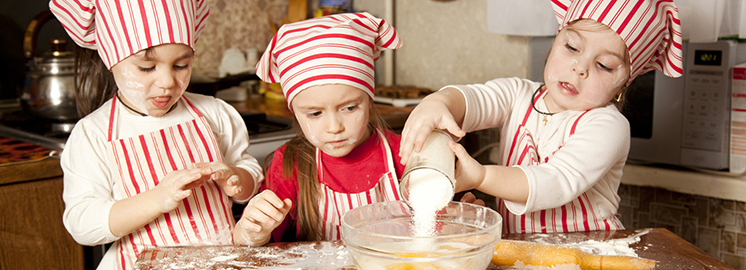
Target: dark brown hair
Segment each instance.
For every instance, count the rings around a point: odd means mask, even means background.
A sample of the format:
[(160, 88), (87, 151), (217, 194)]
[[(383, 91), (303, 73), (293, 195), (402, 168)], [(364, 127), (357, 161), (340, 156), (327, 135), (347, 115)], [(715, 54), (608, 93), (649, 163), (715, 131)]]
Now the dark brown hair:
[(89, 114), (101, 106), (105, 102), (113, 97), (117, 90), (113, 75), (103, 62), (96, 51), (79, 47), (76, 46), (74, 64), (74, 81), (76, 96), (76, 102), (78, 113), (81, 118)]
[[(297, 173), (298, 198), (296, 198), (297, 224), (299, 231), (296, 241), (312, 241), (323, 240), (323, 235), (320, 228), (321, 218), (319, 210), (319, 201), (321, 198), (320, 185), (318, 177), (315, 153), (316, 147), (308, 141), (300, 130), (297, 135), (288, 142), (284, 153), (282, 162), (283, 176), (288, 179), (292, 178), (294, 172)], [(368, 128), (374, 132), (374, 126), (383, 129), (389, 129), (371, 98), (371, 105), (369, 123)], [(300, 127), (296, 118), (295, 126)]]

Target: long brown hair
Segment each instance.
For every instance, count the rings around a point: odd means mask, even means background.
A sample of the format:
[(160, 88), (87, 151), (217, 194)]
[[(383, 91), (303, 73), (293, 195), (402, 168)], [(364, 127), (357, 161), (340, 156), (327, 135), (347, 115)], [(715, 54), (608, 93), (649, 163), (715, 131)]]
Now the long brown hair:
[[(298, 134), (288, 142), (284, 153), (282, 162), (283, 176), (286, 178), (292, 178), (294, 172), (297, 172), (298, 199), (296, 197), (297, 225), (299, 229), (298, 241), (310, 241), (323, 240), (323, 235), (320, 228), (321, 219), (319, 210), (320, 190), (315, 153), (316, 147), (308, 141), (300, 129)], [(369, 123), (368, 128), (372, 129), (376, 127), (383, 129), (389, 129), (371, 98), (371, 105)], [(296, 118), (296, 127), (300, 127)]]
[(76, 46), (74, 64), (74, 81), (76, 96), (76, 102), (78, 113), (81, 118), (89, 114), (101, 106), (105, 102), (113, 97), (117, 90), (113, 75), (103, 62), (96, 51), (79, 47)]

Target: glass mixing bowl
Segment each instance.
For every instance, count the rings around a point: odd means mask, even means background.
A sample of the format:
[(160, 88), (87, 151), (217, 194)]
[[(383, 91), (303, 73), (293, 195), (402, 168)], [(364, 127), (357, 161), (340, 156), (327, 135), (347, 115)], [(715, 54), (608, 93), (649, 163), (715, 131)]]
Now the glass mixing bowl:
[(404, 200), (371, 204), (358, 207), (346, 212), (342, 219), (342, 239), (359, 270), (389, 269), (430, 269), (483, 270), (487, 268), (501, 236), (502, 218), (497, 212), (489, 208), (473, 204), (457, 202), (451, 202), (442, 210), (435, 214), (435, 229), (432, 235), (423, 237), (415, 236), (413, 231), (415, 216), (408, 204)]

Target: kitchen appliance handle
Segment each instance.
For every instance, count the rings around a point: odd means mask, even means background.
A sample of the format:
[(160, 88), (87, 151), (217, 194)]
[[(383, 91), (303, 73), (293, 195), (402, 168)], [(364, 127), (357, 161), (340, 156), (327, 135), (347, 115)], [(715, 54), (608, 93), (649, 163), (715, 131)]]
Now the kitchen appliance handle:
[(34, 57), (36, 46), (38, 33), (39, 29), (54, 15), (49, 10), (45, 10), (34, 17), (29, 24), (26, 30), (23, 47), (24, 51), (24, 55), (28, 60)]

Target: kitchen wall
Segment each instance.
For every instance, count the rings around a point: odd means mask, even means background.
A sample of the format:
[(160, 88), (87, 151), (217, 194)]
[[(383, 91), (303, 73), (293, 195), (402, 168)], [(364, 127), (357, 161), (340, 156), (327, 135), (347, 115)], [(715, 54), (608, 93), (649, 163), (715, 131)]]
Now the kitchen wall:
[[(418, 0), (394, 0), (394, 24), (403, 42), (403, 47), (394, 51), (395, 73), (394, 83), (424, 87), (436, 90), (443, 86), (450, 84), (481, 83), (494, 78), (511, 76), (526, 77), (528, 72), (528, 38), (494, 34), (487, 31), (486, 0), (464, 0), (448, 1)], [(207, 74), (216, 74), (223, 51), (229, 48), (238, 48), (244, 51), (254, 47), (263, 52), (272, 36), (270, 21), (278, 26), (287, 11), (287, 0), (207, 0), (211, 7), (211, 16), (197, 46), (195, 70)], [(382, 18), (385, 14), (385, 5), (383, 0), (353, 0), (354, 10), (365, 11)], [(377, 82), (383, 82), (383, 60), (376, 62)], [(309, 1), (309, 14), (318, 4), (318, 0)]]
[[(494, 78), (511, 76), (526, 77), (528, 73), (528, 38), (489, 33), (487, 29), (487, 0), (466, 0), (444, 1), (422, 0), (394, 0), (394, 24), (403, 42), (403, 47), (394, 51), (395, 65), (395, 84), (420, 86), (436, 90), (448, 84), (482, 83)], [(380, 17), (384, 16), (384, 0), (354, 0), (354, 9), (368, 11), (372, 14)], [(378, 71), (383, 65), (380, 60), (377, 65)], [(376, 73), (380, 83), (381, 72)]]
[(236, 48), (245, 52), (253, 48), (260, 52), (264, 50), (274, 34), (272, 26), (277, 27), (282, 19), (287, 14), (288, 0), (206, 0), (210, 7), (210, 13), (205, 28), (195, 46), (196, 53), (193, 71), (214, 77), (218, 75), (218, 68), (224, 51), (231, 48)]
[(720, 199), (679, 193), (660, 188), (628, 185), (622, 184), (619, 190), (621, 200), (619, 209), (620, 219), (627, 229), (658, 227), (666, 228), (691, 243), (737, 270), (746, 270), (746, 202)]
[[(436, 90), (448, 84), (482, 83), (493, 78), (511, 76), (526, 77), (528, 73), (528, 38), (489, 33), (487, 29), (486, 0), (466, 0), (444, 1), (422, 0), (394, 0), (394, 24), (405, 46), (394, 51), (395, 73), (394, 83), (424, 87)], [(235, 48), (246, 51), (252, 48), (262, 52), (273, 35), (272, 24), (279, 27), (281, 19), (287, 14), (288, 0), (206, 0), (211, 9), (206, 26), (196, 45), (197, 52), (194, 68), (195, 72), (216, 76), (222, 55), (226, 49)], [(13, 40), (2, 44), (16, 44), (12, 46), (4, 45), (0, 49), (5, 56), (10, 49), (16, 60), (22, 56), (20, 38), (31, 18), (48, 7), (48, 0), (30, 0), (26, 1), (0, 1), (0, 24), (4, 36), (12, 36)], [(379, 17), (385, 16), (384, 0), (354, 0), (354, 9), (367, 11)], [(42, 30), (39, 40), (39, 51), (47, 50), (46, 40), (53, 36), (67, 36), (54, 18)], [(377, 82), (383, 82), (383, 61), (377, 63)], [(318, 5), (318, 0), (308, 0), (309, 16)]]

